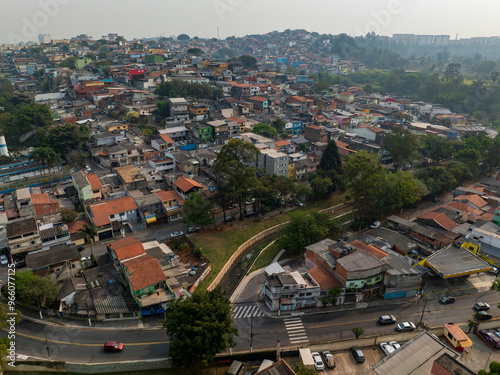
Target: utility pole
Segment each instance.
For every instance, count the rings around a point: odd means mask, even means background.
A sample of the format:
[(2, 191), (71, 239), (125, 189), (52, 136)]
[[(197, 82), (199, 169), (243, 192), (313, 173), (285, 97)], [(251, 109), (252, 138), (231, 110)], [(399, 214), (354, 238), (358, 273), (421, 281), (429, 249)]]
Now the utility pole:
[(250, 353), (252, 353), (253, 349), (253, 335), (254, 337), (253, 328), (253, 322), (254, 318), (252, 315), (251, 319), (250, 332), (250, 336), (249, 340), (250, 344)]
[(422, 324), (423, 318), (425, 311), (426, 304), (427, 300), (422, 293), (421, 298), (425, 299), (424, 300), (424, 302), (422, 312), (419, 323), (418, 325), (420, 326)]
[(45, 332), (46, 346), (46, 347), (48, 354), (49, 361), (51, 361), (51, 356), (49, 347), (48, 342), (47, 336)]

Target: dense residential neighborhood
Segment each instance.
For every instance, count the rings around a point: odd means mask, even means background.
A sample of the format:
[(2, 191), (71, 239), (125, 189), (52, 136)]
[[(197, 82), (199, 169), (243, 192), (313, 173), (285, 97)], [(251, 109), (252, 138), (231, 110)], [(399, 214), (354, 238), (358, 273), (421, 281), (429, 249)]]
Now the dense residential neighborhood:
[[(221, 40), (183, 37), (127, 40), (116, 33), (94, 38), (86, 34), (59, 40), (41, 33), (38, 43), (0, 45), (0, 255), (5, 282), (8, 267), (16, 270), (18, 288), (18, 306), (31, 322), (100, 328), (153, 331), (165, 329), (171, 339), (146, 338), (176, 365), (188, 367), (201, 360), (227, 365), (227, 373), (238, 374), (244, 364), (231, 352), (252, 353), (255, 347), (271, 359), (266, 365), (245, 364), (256, 374), (301, 374), (301, 367), (327, 372), (385, 374), (472, 374), (485, 367), (479, 352), (493, 353), (500, 345), (496, 292), (500, 252), (500, 143), (497, 130), (484, 114), (468, 113), (439, 100), (428, 101), (368, 83), (350, 84), (371, 69), (361, 58), (348, 58), (330, 44), (333, 40), (301, 29)], [(425, 44), (418, 35), (400, 34), (378, 40), (392, 45)], [(463, 78), (451, 62), (446, 68), (442, 85), (453, 85)], [(122, 351), (128, 344), (106, 341), (103, 351)], [(458, 41), (431, 35), (433, 44), (458, 46)], [(205, 343), (198, 353), (187, 349), (202, 335)], [(286, 361), (283, 350), (299, 359), (295, 368)], [(206, 332), (194, 324), (211, 321), (216, 327)], [(369, 346), (380, 346), (382, 352), (366, 353)], [(497, 38), (479, 44), (498, 45)], [(272, 329), (259, 331), (266, 320)], [(397, 322), (394, 331), (381, 327)], [(19, 348), (20, 360), (30, 357)], [(457, 309), (446, 308), (456, 300)], [(313, 329), (326, 326), (324, 334)]]

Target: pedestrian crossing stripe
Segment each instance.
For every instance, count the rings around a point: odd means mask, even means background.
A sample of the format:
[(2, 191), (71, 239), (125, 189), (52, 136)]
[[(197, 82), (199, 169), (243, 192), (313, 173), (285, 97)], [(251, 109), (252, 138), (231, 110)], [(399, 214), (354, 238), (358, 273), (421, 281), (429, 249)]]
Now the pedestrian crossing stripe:
[(302, 322), (300, 318), (289, 318), (284, 320), (285, 328), (287, 332), (291, 344), (304, 343), (309, 341), (304, 327)]
[(262, 310), (256, 305), (247, 305), (245, 306), (238, 306), (234, 308), (232, 317), (234, 318), (232, 319), (238, 319), (242, 318), (255, 317), (263, 316), (264, 314)]

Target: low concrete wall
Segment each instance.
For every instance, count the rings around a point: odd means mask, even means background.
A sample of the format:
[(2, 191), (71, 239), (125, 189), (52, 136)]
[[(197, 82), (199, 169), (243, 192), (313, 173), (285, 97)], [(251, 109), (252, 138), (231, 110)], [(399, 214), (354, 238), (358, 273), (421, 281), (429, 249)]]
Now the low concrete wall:
[(479, 322), (477, 330), (491, 329), (500, 328), (500, 319), (491, 319), (493, 320), (483, 321)]
[(52, 361), (16, 361), (16, 367), (14, 368), (8, 366), (4, 371), (7, 373), (11, 371), (22, 372), (59, 372), (63, 373), (68, 372), (74, 373), (89, 374), (128, 371), (128, 372), (171, 368), (172, 365), (170, 357), (165, 359), (159, 359), (124, 362), (115, 362), (90, 364), (68, 363)]

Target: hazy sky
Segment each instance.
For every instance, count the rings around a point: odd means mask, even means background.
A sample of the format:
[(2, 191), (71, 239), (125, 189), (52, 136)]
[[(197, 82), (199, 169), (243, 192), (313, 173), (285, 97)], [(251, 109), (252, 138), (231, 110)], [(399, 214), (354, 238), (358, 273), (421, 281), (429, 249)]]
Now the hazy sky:
[(273, 30), (304, 29), (321, 33), (360, 35), (372, 31), (380, 35), (391, 35), (395, 33), (432, 34), (446, 34), (454, 38), (457, 33), (461, 37), (500, 35), (498, 27), (498, 15), (500, 11), (500, 0), (465, 1), (461, 0), (302, 0), (138, 0), (0, 0), (0, 44), (21, 41), (38, 41), (38, 33), (50, 34), (54, 38), (69, 38), (83, 33), (93, 36), (95, 40), (111, 32), (120, 34), (128, 39), (185, 33), (191, 36), (215, 37), (219, 26), (221, 39), (233, 35), (239, 36), (266, 33)]

